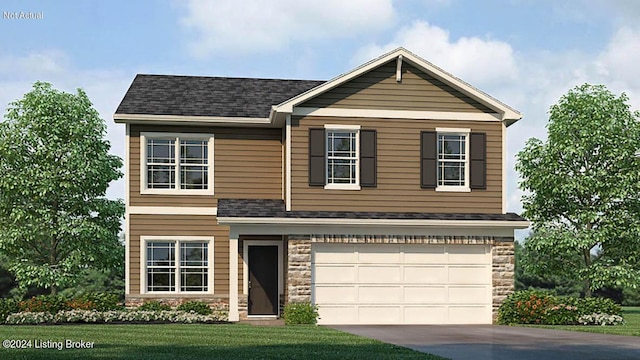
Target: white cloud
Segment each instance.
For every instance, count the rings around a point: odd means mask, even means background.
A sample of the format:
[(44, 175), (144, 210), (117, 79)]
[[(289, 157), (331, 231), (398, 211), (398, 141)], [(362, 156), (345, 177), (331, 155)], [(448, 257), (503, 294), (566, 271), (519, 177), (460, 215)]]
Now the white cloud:
[[(124, 145), (125, 139), (124, 126), (115, 124), (112, 119), (113, 114), (133, 78), (132, 74), (125, 74), (119, 71), (101, 70), (81, 70), (73, 67), (67, 55), (63, 52), (56, 50), (49, 50), (45, 51), (35, 51), (23, 56), (0, 55), (0, 112), (3, 119), (9, 103), (18, 99), (31, 89), (33, 83), (37, 81), (50, 82), (55, 88), (65, 91), (74, 93), (78, 87), (84, 89), (102, 118), (107, 122), (107, 138), (111, 144), (111, 153), (115, 154), (124, 159), (125, 149)], [(125, 191), (124, 180), (120, 180), (111, 184), (107, 192), (108, 198), (124, 198)]]
[(448, 31), (422, 21), (416, 21), (411, 25), (403, 28), (398, 31), (393, 40), (385, 44), (371, 44), (360, 49), (355, 56), (355, 62), (361, 63), (400, 46), (404, 47), (458, 77), (477, 86), (484, 86), (501, 84), (514, 81), (518, 75), (513, 49), (508, 43), (498, 40), (475, 37), (463, 37), (456, 40), (451, 39)]
[(323, 39), (349, 38), (362, 33), (386, 28), (393, 23), (396, 13), (391, 0), (308, 0), (304, 1), (294, 0), (220, 0), (216, 1), (200, 0), (185, 1), (186, 13), (180, 22), (187, 28), (194, 31), (195, 37), (190, 44), (190, 49), (195, 56), (205, 57), (216, 52), (251, 53), (279, 50), (292, 43)]

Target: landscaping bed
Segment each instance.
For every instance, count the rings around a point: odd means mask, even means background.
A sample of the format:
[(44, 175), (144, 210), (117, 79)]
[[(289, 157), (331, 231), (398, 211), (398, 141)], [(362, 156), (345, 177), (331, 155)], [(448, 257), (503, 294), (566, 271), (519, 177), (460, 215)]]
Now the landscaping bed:
[(119, 301), (118, 296), (107, 294), (88, 294), (76, 299), (68, 299), (58, 296), (41, 296), (22, 301), (18, 301), (11, 299), (0, 299), (0, 323), (10, 325), (64, 324), (69, 323), (219, 323), (228, 321), (228, 310), (225, 305), (212, 306), (206, 303), (197, 301), (187, 301), (173, 308), (157, 301), (150, 301), (134, 308), (125, 308)]

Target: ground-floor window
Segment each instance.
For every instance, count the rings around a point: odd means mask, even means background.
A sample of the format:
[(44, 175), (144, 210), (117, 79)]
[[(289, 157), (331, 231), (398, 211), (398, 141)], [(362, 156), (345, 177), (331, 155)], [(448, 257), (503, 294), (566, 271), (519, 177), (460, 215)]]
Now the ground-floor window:
[(146, 261), (145, 266), (146, 292), (209, 292), (211, 288), (210, 279), (212, 271), (210, 251), (212, 247), (212, 241), (194, 238), (174, 239), (164, 237), (160, 238), (145, 238)]

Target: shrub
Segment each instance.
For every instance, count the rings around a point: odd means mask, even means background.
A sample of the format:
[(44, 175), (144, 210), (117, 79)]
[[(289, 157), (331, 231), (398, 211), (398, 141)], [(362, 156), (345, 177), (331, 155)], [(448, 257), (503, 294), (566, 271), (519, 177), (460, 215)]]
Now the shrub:
[(603, 326), (610, 325), (619, 325), (624, 324), (624, 320), (621, 316), (608, 314), (595, 313), (588, 315), (583, 315), (579, 317), (578, 322), (583, 325), (599, 325)]
[(162, 303), (158, 301), (152, 300), (153, 301), (149, 301), (145, 302), (137, 308), (137, 310), (144, 311), (169, 311), (171, 310), (171, 306)]
[[(575, 324), (590, 320), (584, 320), (583, 316), (603, 315), (597, 318), (599, 320), (606, 315), (621, 317), (621, 308), (610, 299), (600, 298), (557, 297), (550, 294), (538, 291), (527, 290), (513, 293), (507, 297), (498, 310), (498, 324), (532, 324), (565, 325)], [(616, 317), (611, 323), (616, 323)]]
[(122, 310), (101, 312), (92, 310), (71, 310), (67, 311), (60, 311), (54, 315), (46, 312), (21, 312), (9, 315), (5, 323), (14, 325), (23, 324), (38, 324), (85, 323), (94, 323), (131, 322), (135, 323), (146, 322), (196, 323), (212, 323), (223, 322), (228, 320), (227, 314), (219, 311), (209, 315), (204, 315), (179, 311), (130, 311)]
[(308, 302), (300, 302), (298, 303), (289, 303), (285, 306), (284, 311), (284, 319), (286, 325), (305, 324), (317, 324), (318, 315), (317, 306), (312, 304)]
[(19, 312), (20, 311), (19, 302), (14, 299), (10, 298), (0, 298), (0, 323), (5, 321), (8, 315)]
[(100, 311), (121, 310), (125, 307), (120, 303), (120, 298), (117, 294), (113, 293), (88, 293), (81, 296), (80, 299), (91, 302), (95, 306), (91, 309)]
[(541, 323), (541, 319), (545, 313), (548, 306), (553, 304), (553, 296), (545, 292), (534, 290), (526, 290), (512, 293), (503, 302), (499, 309), (497, 322), (500, 324), (532, 324)]
[(96, 305), (92, 302), (87, 300), (79, 299), (73, 299), (68, 301), (65, 304), (68, 309), (73, 310), (94, 310)]
[(202, 315), (208, 315), (213, 312), (211, 308), (207, 303), (199, 301), (188, 301), (179, 305), (175, 310), (191, 313), (191, 312)]
[(39, 296), (30, 298), (30, 299), (19, 302), (20, 311), (25, 312), (42, 312), (55, 313), (59, 311), (70, 309), (67, 305), (67, 301), (64, 297), (56, 295), (41, 295)]

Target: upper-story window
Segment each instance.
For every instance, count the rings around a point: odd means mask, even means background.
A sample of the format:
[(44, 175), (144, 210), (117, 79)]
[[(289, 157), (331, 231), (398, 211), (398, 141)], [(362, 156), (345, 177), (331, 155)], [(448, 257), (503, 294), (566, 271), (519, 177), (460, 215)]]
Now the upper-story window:
[(213, 194), (213, 168), (212, 163), (213, 155), (213, 136), (206, 134), (176, 134), (154, 133), (141, 133), (141, 158), (145, 160), (141, 162), (141, 193), (174, 193)]
[(325, 125), (326, 143), (326, 181), (325, 188), (330, 189), (360, 189), (359, 178), (359, 138), (360, 126), (353, 126)]
[(437, 190), (447, 191), (469, 191), (469, 160), (468, 155), (469, 143), (468, 138), (470, 129), (436, 129), (437, 135)]

